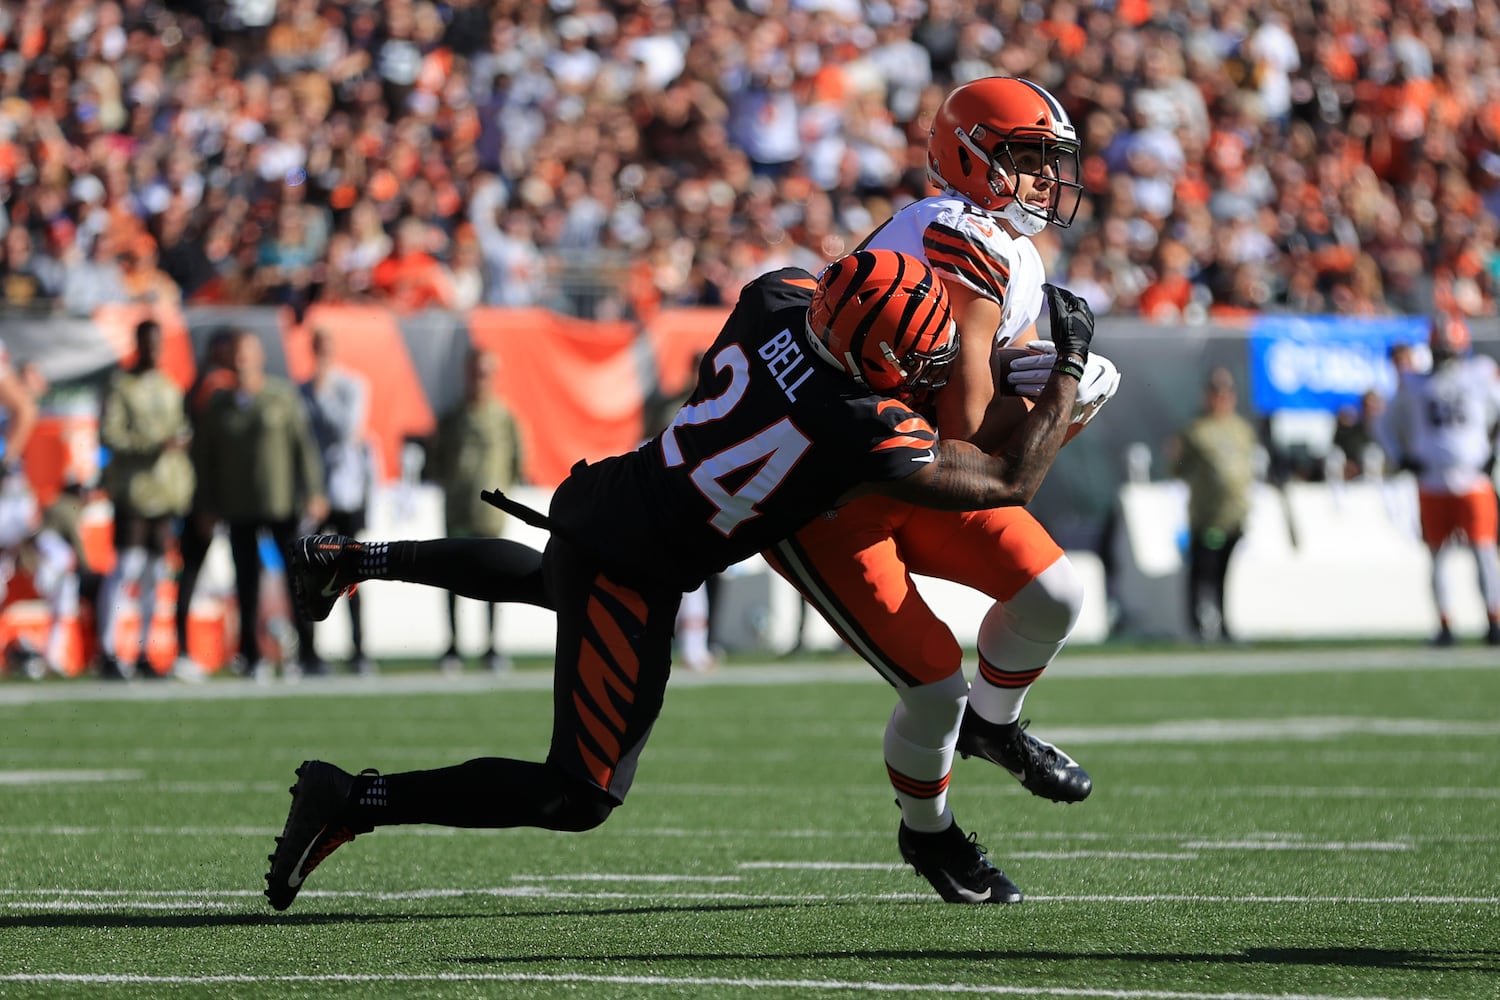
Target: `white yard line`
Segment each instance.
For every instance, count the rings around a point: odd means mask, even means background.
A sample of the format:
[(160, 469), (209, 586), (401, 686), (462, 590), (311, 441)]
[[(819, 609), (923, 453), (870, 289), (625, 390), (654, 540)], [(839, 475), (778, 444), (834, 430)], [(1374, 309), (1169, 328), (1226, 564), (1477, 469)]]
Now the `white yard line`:
[[(910, 902), (943, 905), (931, 892), (893, 892), (757, 893), (724, 891), (664, 892), (648, 887), (638, 891), (562, 891), (531, 883), (507, 886), (394, 890), (303, 890), (298, 899), (349, 900), (392, 902), (466, 898), (470, 897), (586, 901), (676, 901), (696, 903), (770, 901), (794, 903), (851, 902)], [(1027, 903), (1086, 904), (1100, 903), (1139, 904), (1171, 903), (1241, 905), (1365, 905), (1494, 906), (1500, 903), (1500, 896), (1418, 895), (1367, 896), (1174, 894), (1028, 894)], [(260, 898), (261, 892), (252, 890), (86, 890), (38, 888), (0, 890), (0, 908), (44, 909), (53, 906), (116, 911), (135, 908), (186, 909), (228, 905), (224, 900)]]
[[(1163, 860), (1172, 861), (1195, 860), (1200, 856), (1196, 851), (1168, 852), (1146, 852), (1091, 850), (1059, 851), (1023, 851), (1005, 850), (1003, 854), (1004, 859), (1049, 860), (1103, 859), (1114, 860)], [(899, 870), (905, 868), (905, 864), (805, 860), (741, 862), (736, 867), (745, 870), (826, 870), (830, 871), (849, 870)]]
[(435, 973), (431, 974), (365, 973), (346, 974), (157, 976), (102, 973), (24, 973), (0, 974), (0, 982), (93, 985), (210, 985), (253, 984), (518, 983), (592, 984), (666, 988), (677, 994), (688, 988), (720, 988), (781, 991), (797, 989), (883, 994), (936, 995), (944, 994), (1071, 998), (1094, 1000), (1399, 1000), (1389, 997), (1307, 994), (1121, 989), (991, 983), (896, 983), (827, 979), (788, 979), (568, 973)]
[(126, 781), (140, 781), (144, 773), (138, 770), (106, 769), (91, 770), (87, 769), (30, 769), (26, 770), (0, 770), (0, 785), (13, 786), (29, 785), (115, 783)]
[(1392, 800), (1459, 799), (1489, 800), (1500, 799), (1500, 787), (1382, 787), (1277, 786), (1217, 786), (1188, 789), (1174, 785), (1162, 786), (1124, 786), (1111, 790), (1117, 796), (1173, 796), (1190, 795), (1196, 798), (1287, 798)]
[[(1103, 677), (1252, 676), (1260, 675), (1445, 670), (1494, 670), (1494, 652), (1484, 648), (1434, 650), (1415, 647), (1257, 651), (1165, 651), (1149, 653), (1065, 652), (1046, 674), (1049, 681)], [(151, 682), (123, 683), (81, 679), (39, 683), (7, 682), (0, 686), (0, 707), (59, 701), (153, 700), (217, 700), (237, 698), (320, 697), (328, 694), (382, 696), (551, 690), (551, 674), (544, 670), (521, 670), (499, 676), (476, 674), (450, 678), (428, 673), (392, 674), (377, 678), (331, 677), (290, 684), (215, 679), (210, 683), (190, 685)], [(779, 686), (812, 683), (885, 683), (874, 670), (859, 661), (811, 664), (773, 662), (730, 665), (707, 675), (683, 670), (674, 674), (672, 684), (678, 688), (710, 686)]]

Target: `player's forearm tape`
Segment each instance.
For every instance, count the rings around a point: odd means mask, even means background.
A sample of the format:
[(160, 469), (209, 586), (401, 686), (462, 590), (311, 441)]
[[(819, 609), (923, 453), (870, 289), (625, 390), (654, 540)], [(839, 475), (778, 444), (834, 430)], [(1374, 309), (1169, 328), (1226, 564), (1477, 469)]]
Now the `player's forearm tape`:
[(1054, 363), (1050, 371), (1070, 376), (1081, 383), (1084, 373), (1084, 364), (1073, 355), (1060, 356)]

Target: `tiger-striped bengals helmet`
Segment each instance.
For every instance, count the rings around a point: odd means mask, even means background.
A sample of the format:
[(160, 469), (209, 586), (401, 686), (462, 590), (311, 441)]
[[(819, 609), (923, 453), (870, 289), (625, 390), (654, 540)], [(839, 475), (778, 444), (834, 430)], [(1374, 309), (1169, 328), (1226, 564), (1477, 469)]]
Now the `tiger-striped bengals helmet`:
[(818, 279), (806, 320), (813, 349), (825, 360), (877, 393), (913, 402), (946, 384), (948, 367), (958, 352), (958, 334), (944, 285), (921, 259), (891, 250), (860, 250), (833, 261)]

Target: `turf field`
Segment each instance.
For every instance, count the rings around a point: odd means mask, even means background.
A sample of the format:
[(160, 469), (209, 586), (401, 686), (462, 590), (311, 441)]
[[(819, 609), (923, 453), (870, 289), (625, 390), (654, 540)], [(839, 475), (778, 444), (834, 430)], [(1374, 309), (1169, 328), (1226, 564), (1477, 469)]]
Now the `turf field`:
[(502, 680), (409, 673), (285, 686), (218, 680), (203, 685), (0, 682), (0, 997), (503, 997), (782, 998), (986, 996), (1032, 998), (1485, 998), (1500, 997), (1500, 662), (1491, 649), (1325, 648), (1122, 654), (1070, 650), (1031, 694), (1027, 715), (1093, 772), (1095, 795), (1077, 806), (1047, 804), (983, 761), (958, 762), (953, 780), (956, 813), (1030, 897), (1016, 907), (944, 905), (898, 860), (895, 811), (879, 753), (892, 695), (865, 667), (839, 660), (735, 666), (675, 683), (629, 802), (601, 829), (584, 834), (383, 829), (341, 849), (314, 874), (291, 911), (276, 915), (260, 895), (266, 856), (284, 818), (293, 769), (305, 756), (396, 771), (491, 754), (538, 756), (550, 718), (545, 673), (528, 668)]

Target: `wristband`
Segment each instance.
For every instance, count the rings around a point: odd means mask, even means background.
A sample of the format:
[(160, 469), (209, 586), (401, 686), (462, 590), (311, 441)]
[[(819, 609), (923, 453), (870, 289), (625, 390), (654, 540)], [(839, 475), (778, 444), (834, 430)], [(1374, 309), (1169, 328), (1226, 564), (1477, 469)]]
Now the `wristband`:
[(1052, 366), (1051, 372), (1067, 375), (1081, 382), (1084, 374), (1084, 366), (1075, 356), (1069, 355), (1067, 356), (1059, 356)]

